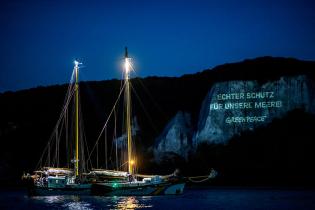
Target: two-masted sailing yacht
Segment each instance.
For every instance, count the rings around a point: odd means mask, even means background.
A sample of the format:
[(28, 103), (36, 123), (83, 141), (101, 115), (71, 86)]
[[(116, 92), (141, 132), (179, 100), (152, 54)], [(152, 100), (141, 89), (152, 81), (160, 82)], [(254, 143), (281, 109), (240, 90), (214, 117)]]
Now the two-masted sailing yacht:
[[(28, 180), (29, 194), (32, 195), (60, 195), (67, 194), (88, 195), (90, 194), (91, 184), (86, 181), (82, 173), (86, 171), (84, 160), (83, 135), (79, 128), (83, 126), (79, 118), (81, 114), (80, 112), (79, 91), (79, 65), (82, 64), (74, 60), (74, 67), (70, 83), (69, 84), (68, 89), (63, 108), (54, 130), (38, 164), (38, 170), (32, 175), (23, 175), (24, 179)], [(65, 158), (62, 159), (67, 159), (67, 163), (60, 163), (61, 156)], [(66, 150), (66, 154), (60, 154), (61, 149)], [(65, 139), (65, 144), (61, 144), (60, 138)], [(68, 167), (60, 168), (61, 164)], [(70, 133), (69, 130), (75, 131)], [(73, 120), (69, 120), (70, 117)]]
[[(132, 68), (131, 59), (129, 58), (127, 49), (126, 47), (124, 61), (124, 76), (123, 85), (118, 97), (124, 95), (124, 123), (127, 148), (122, 147), (127, 150), (122, 152), (127, 158), (122, 165), (127, 165), (126, 170), (118, 170), (117, 166), (115, 170), (101, 169), (94, 169), (90, 166), (88, 171), (87, 162), (90, 160), (91, 154), (90, 152), (86, 162), (84, 159), (85, 155), (83, 136), (85, 135), (80, 134), (82, 125), (80, 125), (79, 87), (78, 82), (79, 66), (79, 62), (75, 61), (74, 66), (73, 75), (69, 85), (68, 91), (61, 114), (54, 131), (40, 161), (39, 170), (35, 171), (33, 175), (24, 176), (30, 181), (30, 195), (61, 195), (65, 194), (80, 195), (101, 195), (105, 196), (124, 195), (155, 195), (180, 194), (184, 191), (185, 181), (175, 173), (166, 176), (154, 175), (141, 175), (136, 173), (136, 154), (133, 148), (132, 118), (131, 107), (131, 90), (130, 75)], [(74, 157), (73, 159), (69, 158), (65, 168), (60, 168), (59, 160), (60, 156), (59, 151), (61, 148), (60, 143), (61, 131), (66, 131), (62, 138), (66, 140), (66, 145), (63, 149), (69, 152), (66, 156)], [(71, 107), (74, 108), (74, 126), (69, 126), (68, 115), (71, 115), (70, 107), (72, 100), (74, 103)], [(74, 128), (74, 135), (69, 135), (68, 127)], [(108, 121), (107, 120), (101, 132), (100, 137)], [(75, 147), (71, 147), (74, 143)], [(99, 139), (98, 137), (96, 145)]]

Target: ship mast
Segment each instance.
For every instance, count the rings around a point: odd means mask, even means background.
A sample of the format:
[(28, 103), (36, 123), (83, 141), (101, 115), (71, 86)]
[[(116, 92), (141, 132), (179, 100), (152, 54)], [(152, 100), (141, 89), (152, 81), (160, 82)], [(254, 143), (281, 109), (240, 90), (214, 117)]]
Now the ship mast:
[(133, 172), (133, 166), (134, 162), (132, 159), (132, 143), (131, 124), (131, 107), (130, 88), (129, 78), (130, 68), (130, 59), (128, 56), (128, 51), (126, 46), (125, 51), (125, 70), (124, 75), (125, 85), (125, 89), (126, 105), (125, 103), (126, 109), (126, 132), (127, 136), (128, 156), (128, 170), (129, 174), (132, 174)]
[(79, 175), (79, 95), (78, 74), (79, 73), (78, 71), (79, 67), (78, 66), (80, 63), (76, 60), (74, 61), (75, 67), (74, 66), (75, 74), (75, 162), (74, 160), (75, 166), (75, 176), (78, 177)]

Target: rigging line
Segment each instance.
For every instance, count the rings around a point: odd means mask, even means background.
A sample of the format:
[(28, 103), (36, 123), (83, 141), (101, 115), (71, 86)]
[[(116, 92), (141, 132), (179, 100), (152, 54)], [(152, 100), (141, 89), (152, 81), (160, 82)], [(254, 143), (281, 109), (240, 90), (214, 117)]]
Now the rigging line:
[[(85, 131), (84, 133), (84, 142), (86, 150), (88, 156), (90, 156), (90, 154), (88, 146)], [(93, 167), (91, 160), (87, 160), (86, 163), (87, 161), (87, 168), (89, 163), (92, 169)]]
[[(86, 171), (85, 154), (84, 145), (84, 141), (86, 137), (84, 127), (83, 115), (82, 111), (82, 107), (81, 100), (77, 101), (79, 102), (78, 106), (79, 106), (79, 138), (80, 136), (79, 140), (80, 146), (79, 145), (80, 150), (79, 150), (81, 158), (80, 159), (81, 163), (80, 166), (80, 172), (84, 172)], [(80, 93), (79, 91), (79, 98), (81, 98)]]
[(114, 113), (115, 119), (114, 132), (115, 146), (116, 163), (116, 168), (118, 171), (118, 155), (117, 140), (117, 135), (116, 131), (117, 127), (116, 128), (117, 124), (117, 120), (116, 117), (117, 119), (116, 112), (115, 110)]
[(140, 79), (138, 80), (140, 84), (143, 88), (151, 100), (154, 104), (156, 108), (157, 108), (164, 118), (166, 120), (168, 120), (168, 118), (166, 114), (165, 113), (165, 112), (157, 102), (151, 94), (147, 87), (145, 86), (143, 82)]
[(67, 93), (65, 98), (64, 103), (65, 104), (68, 98), (71, 88), (72, 87), (73, 89), (74, 82), (73, 84), (74, 78), (74, 72), (75, 72), (73, 69), (70, 81), (68, 87)]
[[(48, 159), (49, 157), (48, 162), (49, 166), (51, 163), (50, 156), (51, 158), (50, 151), (50, 142), (48, 145)], [(46, 164), (45, 163), (45, 165), (46, 165)]]
[(105, 168), (108, 169), (108, 165), (107, 160), (108, 162), (107, 157), (107, 129), (106, 127), (104, 132), (105, 142)]
[(100, 139), (101, 136), (104, 130), (107, 125), (112, 114), (114, 109), (115, 109), (116, 105), (118, 102), (123, 91), (126, 84), (127, 83), (125, 83), (120, 91), (120, 92), (117, 99), (116, 100), (114, 105), (104, 125), (97, 139), (95, 144), (94, 145), (88, 158), (89, 161), (94, 150), (96, 145)]
[[(56, 130), (56, 127), (58, 127), (60, 122), (60, 119), (62, 119), (62, 116), (64, 111), (64, 109), (61, 113), (59, 120), (57, 122), (53, 132), (52, 133), (49, 139), (48, 143), (44, 149), (44, 150), (40, 159), (39, 158), (39, 162), (38, 162), (36, 167), (37, 169), (40, 163), (40, 161), (41, 163), (43, 159), (47, 149), (50, 148), (50, 143), (54, 142), (53, 141), (53, 138), (55, 134)], [(68, 105), (70, 101), (71, 100), (68, 100)], [(73, 92), (71, 95), (72, 95), (75, 93)], [(47, 164), (47, 161), (46, 162)]]
[(98, 142), (96, 145), (96, 168), (99, 168), (99, 161), (98, 154), (99, 156), (98, 151)]
[(73, 71), (68, 89), (65, 99), (63, 108), (60, 116), (57, 122), (57, 126), (58, 125), (63, 117), (64, 117), (66, 110), (67, 109), (70, 102), (75, 92), (75, 85), (73, 81), (74, 81), (74, 69)]
[[(39, 161), (36, 166), (37, 169), (41, 163), (42, 163), (44, 155), (45, 155), (47, 149), (50, 148), (50, 144), (52, 141), (53, 136), (54, 138), (54, 134), (56, 130), (56, 128), (59, 124), (61, 119), (62, 119), (62, 115), (64, 111), (63, 109), (62, 111), (59, 118), (53, 131), (48, 141), (48, 143), (44, 149), (44, 150)], [(72, 75), (69, 83), (68, 88), (64, 102), (64, 105), (68, 99), (68, 103), (66, 104), (69, 104), (69, 98), (71, 98), (74, 92), (71, 94), (69, 94), (72, 86), (73, 89), (73, 83), (72, 85), (73, 81), (74, 71), (72, 71)], [(45, 164), (47, 163), (47, 160), (46, 159)], [(47, 155), (48, 155), (51, 153), (49, 152)]]
[[(87, 141), (86, 135), (84, 127), (84, 120), (81, 106), (81, 102), (79, 102), (79, 109), (80, 107), (79, 111), (80, 111), (79, 113), (81, 117), (79, 118), (81, 119), (80, 122), (80, 131), (81, 137), (82, 139), (83, 137), (83, 143), (81, 138), (81, 142), (81, 149), (83, 154), (81, 160), (84, 165), (84, 166), (88, 167), (89, 161), (85, 161), (85, 151), (86, 150), (88, 156), (89, 155), (90, 155), (88, 146)], [(92, 169), (92, 164), (90, 160), (90, 165)], [(87, 148), (85, 150), (84, 149), (84, 148)], [(83, 168), (86, 169), (88, 168)]]
[(155, 125), (147, 110), (145, 109), (144, 105), (141, 100), (139, 96), (134, 88), (132, 84), (130, 84), (132, 90), (138, 100), (140, 104), (140, 105), (144, 111), (144, 112), (150, 123), (153, 128), (158, 135), (158, 130)]
[[(65, 141), (66, 157), (66, 165), (68, 168), (70, 167), (71, 159), (69, 151), (69, 125), (68, 107), (65, 110), (64, 118), (65, 124), (65, 137), (66, 143)], [(75, 71), (73, 69), (72, 73), (68, 87), (67, 95), (65, 99), (64, 103), (64, 105), (69, 97), (69, 94), (72, 87), (73, 89), (74, 83), (74, 75)]]
[(65, 115), (65, 138), (66, 142), (65, 146), (66, 150), (66, 162), (68, 169), (70, 165), (69, 155), (70, 157), (69, 152), (69, 147), (68, 143), (69, 145), (68, 132), (68, 109), (66, 109), (65, 112), (66, 112)]
[(60, 155), (59, 151), (60, 143), (60, 139), (62, 134), (62, 130), (64, 123), (64, 121), (62, 121), (61, 124), (62, 125), (58, 127), (60, 127), (60, 133), (58, 129), (57, 129), (55, 134), (56, 136), (56, 149), (55, 153), (56, 151), (55, 155), (56, 154), (55, 158), (56, 166), (59, 167), (59, 155)]
[[(152, 96), (150, 92), (146, 86), (144, 84), (140, 78), (135, 78), (135, 80), (139, 82), (139, 83), (143, 88), (143, 89), (147, 94), (153, 103), (154, 105), (157, 109), (161, 113), (163, 118), (166, 120), (167, 118), (165, 113)], [(135, 94), (141, 106), (144, 111), (146, 116), (155, 132), (156, 132), (157, 135), (159, 132), (150, 115), (146, 109), (135, 89), (132, 84), (131, 82), (130, 85), (132, 90)], [(132, 65), (131, 68), (136, 75), (136, 77), (138, 77), (136, 72), (133, 67)]]
[[(53, 140), (54, 135), (56, 128), (57, 127), (58, 127), (61, 120), (65, 113), (65, 111), (68, 106), (70, 102), (72, 97), (73, 97), (75, 90), (74, 92), (74, 88), (71, 89), (73, 89), (71, 93), (72, 94), (67, 94), (68, 98), (67, 102), (64, 106), (59, 118), (51, 135), (50, 135), (48, 143), (44, 149), (40, 159), (39, 160), (39, 161), (36, 166), (36, 168), (38, 168), (40, 163), (43, 159), (47, 149), (48, 149), (49, 145)], [(73, 87), (75, 86), (71, 84), (68, 86), (73, 86)]]
[[(151, 94), (147, 87), (144, 84), (140, 78), (135, 78), (143, 88), (143, 89), (147, 94), (155, 106), (163, 116), (166, 121), (168, 119), (167, 116), (163, 110), (159, 105)], [(135, 71), (136, 76), (138, 77), (137, 73)]]
[(84, 124), (83, 126), (81, 122), (80, 128), (82, 128), (81, 131), (81, 137), (80, 142), (81, 152), (80, 150), (81, 156), (81, 172), (86, 172), (87, 170), (87, 164), (85, 160), (85, 156), (84, 143), (86, 140), (86, 136), (83, 128), (84, 126)]
[(54, 129), (54, 131), (57, 129), (60, 123), (60, 122), (63, 118), (70, 102), (75, 92), (75, 88), (74, 87), (71, 93), (68, 98), (67, 102), (66, 103), (63, 107), (61, 114), (58, 120)]
[[(114, 143), (115, 137), (114, 139), (114, 134), (111, 136), (111, 141), (112, 139), (111, 143), (109, 155), (109, 157), (110, 159), (113, 153)], [(115, 117), (115, 110), (114, 112), (114, 119)], [(114, 133), (114, 131), (112, 132)]]
[(193, 179), (189, 177), (188, 180), (193, 183), (199, 183), (204, 182), (213, 178), (211, 177), (206, 176), (208, 177), (201, 180), (193, 180)]
[(114, 147), (115, 139), (115, 129), (116, 129), (115, 125), (116, 121), (115, 122), (116, 118), (115, 120), (116, 116), (116, 112), (114, 109), (114, 128), (112, 138), (110, 150), (109, 156), (110, 160), (110, 163), (112, 166), (116, 164), (113, 164), (113, 161), (112, 156)]

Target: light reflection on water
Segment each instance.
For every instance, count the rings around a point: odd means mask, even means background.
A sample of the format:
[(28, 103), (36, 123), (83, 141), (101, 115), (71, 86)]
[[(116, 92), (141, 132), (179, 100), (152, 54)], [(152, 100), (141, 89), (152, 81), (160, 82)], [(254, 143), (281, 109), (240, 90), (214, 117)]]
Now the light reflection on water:
[(91, 210), (94, 208), (91, 208), (91, 204), (86, 202), (70, 202), (65, 204), (61, 207), (71, 210)]
[(16, 190), (0, 190), (0, 209), (24, 209), (38, 210), (47, 209), (82, 209), (87, 210), (94, 209), (98, 210), (117, 209), (164, 209), (181, 210), (196, 209), (194, 210), (205, 209), (219, 210), (226, 209), (233, 209), (237, 210), (252, 209), (262, 210), (269, 209), (289, 210), (304, 209), (315, 209), (315, 190), (292, 189), (236, 188), (202, 188), (186, 189), (183, 195), (169, 196), (125, 196), (113, 197), (91, 196), (46, 196), (30, 197), (26, 196), (26, 191)]
[(33, 200), (38, 202), (46, 204), (51, 208), (60, 208), (72, 210), (91, 210), (93, 209), (91, 203), (90, 203), (86, 201), (82, 201), (82, 199), (78, 196), (35, 196), (37, 197), (32, 197)]
[(126, 210), (126, 209), (130, 210), (135, 209), (152, 208), (153, 206), (151, 203), (151, 196), (133, 197), (135, 196), (120, 197), (116, 196), (110, 197), (102, 197), (76, 196), (38, 196), (31, 198), (36, 202), (44, 204), (52, 208), (59, 208), (73, 210), (86, 210), (99, 209), (100, 206), (102, 210), (103, 209), (109, 209)]
[[(136, 199), (136, 197), (131, 196), (129, 197), (121, 197), (116, 201), (116, 205), (112, 206), (117, 208), (114, 209), (122, 209), (120, 210), (131, 209), (147, 208), (151, 208), (154, 206), (139, 202), (140, 201)], [(151, 199), (151, 197), (142, 197), (143, 199), (148, 201), (149, 204)], [(148, 198), (148, 199), (144, 199), (146, 198)]]
[(60, 203), (64, 202), (65, 197), (63, 196), (36, 196), (31, 199), (33, 199), (39, 201), (41, 201), (45, 203), (50, 204)]

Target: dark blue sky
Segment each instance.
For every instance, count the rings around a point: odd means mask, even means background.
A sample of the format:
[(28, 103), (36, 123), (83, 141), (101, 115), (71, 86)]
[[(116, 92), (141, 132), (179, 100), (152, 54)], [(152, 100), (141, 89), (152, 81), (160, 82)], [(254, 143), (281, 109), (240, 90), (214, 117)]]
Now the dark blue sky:
[(233, 62), (265, 55), (291, 57), (307, 60), (315, 60), (315, 2), (302, 0), (268, 1), (245, 0), (231, 1), (201, 1), (195, 0), (187, 1), (155, 0), (131, 1), (115, 0), (94, 1), (90, 0), (83, 1), (31, 0), (2, 0), (0, 4), (0, 92), (8, 90), (16, 90), (44, 85), (60, 84), (68, 82), (75, 58), (80, 58), (85, 67), (81, 71), (81, 80), (100, 80), (116, 78), (120, 78), (120, 64), (122, 60), (124, 47), (128, 45), (130, 56), (134, 59), (137, 75), (143, 77), (151, 75), (166, 76), (179, 76), (183, 74), (196, 72), (228, 62)]

